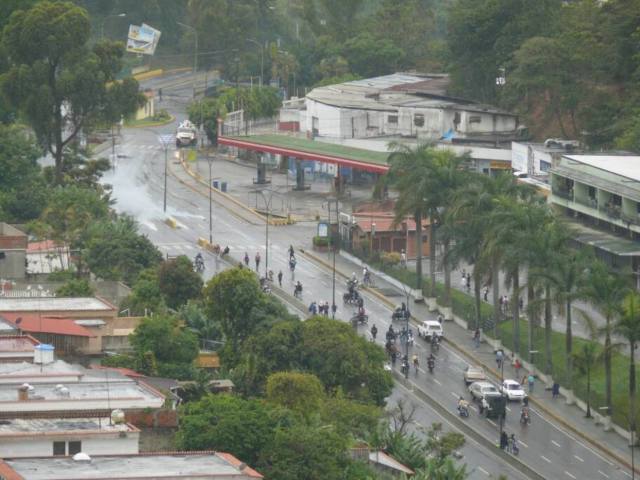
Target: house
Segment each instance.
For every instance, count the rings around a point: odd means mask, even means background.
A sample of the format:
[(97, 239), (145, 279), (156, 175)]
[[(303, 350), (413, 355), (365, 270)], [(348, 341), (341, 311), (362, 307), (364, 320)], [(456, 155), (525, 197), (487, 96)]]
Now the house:
[(551, 193), (549, 201), (554, 208), (566, 216), (574, 232), (575, 240), (580, 244), (593, 246), (598, 257), (614, 268), (640, 273), (640, 156), (619, 154), (579, 155), (563, 154), (557, 164), (551, 168)]
[[(117, 317), (117, 308), (105, 299), (98, 297), (14, 297), (6, 298), (0, 297), (0, 326), (8, 324), (13, 330), (31, 334), (42, 342), (53, 344), (59, 352), (66, 354), (98, 355), (105, 351), (126, 351), (130, 349), (128, 337), (141, 321), (141, 317)], [(4, 331), (0, 327), (0, 334)]]
[(41, 343), (30, 335), (5, 335), (0, 332), (0, 362), (34, 362), (35, 348)]
[(45, 457), (21, 458), (7, 458), (0, 462), (0, 477), (9, 480), (50, 480), (62, 478), (70, 480), (102, 479), (100, 480), (165, 479), (198, 480), (214, 479), (219, 480), (252, 480), (264, 478), (261, 474), (249, 467), (231, 454), (220, 452), (179, 452), (126, 455), (88, 455), (83, 453), (77, 455), (59, 458)]
[(139, 440), (140, 430), (130, 424), (122, 422), (114, 422), (112, 418), (99, 417), (95, 418), (14, 418), (0, 420), (0, 458), (44, 457), (73, 455), (79, 452), (83, 452), (89, 455), (106, 455), (137, 454), (139, 450)]
[(45, 241), (28, 242), (26, 253), (26, 271), (27, 275), (33, 275), (48, 274), (60, 270), (68, 270), (71, 265), (71, 256), (68, 246), (59, 244), (51, 240), (43, 240)]
[(511, 142), (511, 164), (514, 171), (522, 172), (530, 176), (540, 176), (547, 177), (552, 167), (556, 165), (564, 154), (575, 154), (580, 153), (580, 146), (579, 142), (559, 139), (547, 139), (544, 143), (522, 142)]
[(25, 278), (25, 267), (28, 238), (26, 234), (14, 227), (6, 223), (0, 222), (0, 278), (4, 279)]
[[(342, 138), (363, 138), (393, 136), (412, 137), (422, 141), (445, 139), (463, 141), (485, 141), (494, 144), (504, 141), (518, 138), (522, 131), (519, 127), (517, 115), (489, 106), (450, 96), (445, 93), (449, 82), (448, 75), (396, 73), (388, 75), (315, 88), (306, 95), (304, 108), (299, 109), (299, 120), (300, 130), (306, 133), (309, 138), (323, 137)], [(280, 122), (289, 127), (296, 122), (291, 111), (295, 104), (291, 104), (284, 111), (287, 117)]]

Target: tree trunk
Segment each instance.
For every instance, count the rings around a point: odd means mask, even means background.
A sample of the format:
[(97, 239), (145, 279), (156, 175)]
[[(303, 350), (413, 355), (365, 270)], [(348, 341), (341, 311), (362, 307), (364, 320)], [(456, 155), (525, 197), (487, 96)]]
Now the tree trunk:
[(606, 322), (606, 332), (604, 346), (604, 360), (605, 382), (605, 404), (607, 407), (608, 416), (612, 416), (613, 412), (612, 405), (612, 358), (611, 345), (610, 326), (611, 318), (607, 315)]
[[(629, 376), (630, 407), (630, 429), (632, 432), (632, 438), (634, 438), (636, 431), (636, 383), (635, 360), (635, 354), (636, 342), (632, 341), (630, 344), (630, 353)], [(634, 439), (632, 447), (635, 446), (637, 439)]]
[(429, 227), (430, 233), (429, 239), (430, 255), (429, 267), (430, 273), (430, 295), (433, 299), (437, 297), (436, 282), (436, 229), (434, 215), (430, 215), (430, 223)]
[(519, 292), (520, 288), (519, 281), (519, 267), (515, 267), (513, 274), (513, 286), (512, 303), (513, 325), (513, 352), (520, 354), (520, 326), (519, 319), (520, 321), (519, 296)]
[(532, 357), (533, 356), (530, 352), (534, 350), (534, 330), (537, 325), (537, 315), (533, 307), (535, 300), (535, 291), (533, 286), (530, 280), (528, 280), (527, 285), (527, 303), (528, 309), (527, 313), (528, 321), (528, 340), (527, 344), (528, 350), (528, 360), (531, 364), (533, 362)]
[(416, 224), (416, 289), (422, 294), (422, 248), (423, 244), (422, 239), (422, 216), (420, 212), (416, 211), (414, 215), (414, 219)]
[(481, 328), (481, 288), (479, 276), (477, 272), (478, 268), (474, 266), (474, 272), (473, 276), (474, 280), (474, 292), (475, 314), (475, 328), (477, 329)]
[(569, 388), (573, 388), (573, 383), (572, 370), (573, 366), (572, 349), (572, 328), (571, 301), (567, 299), (566, 304), (566, 335), (565, 339), (566, 369), (566, 376)]
[(446, 307), (450, 307), (451, 303), (451, 266), (448, 258), (449, 252), (449, 240), (445, 239), (443, 242), (444, 253), (443, 257), (444, 279), (444, 287), (443, 302)]
[(590, 368), (588, 368), (586, 374), (587, 372), (587, 380), (586, 399), (587, 407), (586, 414), (586, 418), (591, 418), (590, 398), (591, 386), (591, 373)]
[(545, 332), (545, 355), (546, 359), (545, 372), (548, 375), (552, 374), (553, 370), (552, 345), (552, 311), (551, 288), (548, 282), (545, 286), (544, 314)]
[(497, 339), (498, 338), (497, 331), (497, 326), (502, 317), (501, 316), (502, 314), (500, 310), (500, 292), (499, 275), (499, 271), (497, 265), (497, 260), (495, 257), (492, 259), (491, 272), (492, 294), (493, 300), (494, 322), (494, 338)]

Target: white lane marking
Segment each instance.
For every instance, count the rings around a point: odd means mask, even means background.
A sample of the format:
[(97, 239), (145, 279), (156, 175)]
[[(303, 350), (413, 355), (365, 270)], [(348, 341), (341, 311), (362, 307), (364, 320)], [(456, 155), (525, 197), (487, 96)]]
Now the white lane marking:
[(584, 460), (578, 456), (576, 455), (574, 455), (574, 459), (575, 457), (578, 461), (583, 462), (584, 462)]
[(142, 224), (151, 230), (155, 231), (156, 233), (158, 230), (158, 229), (152, 222), (146, 221), (144, 222), (142, 222)]
[(506, 407), (506, 410), (509, 412), (511, 412), (511, 408), (510, 407)]
[(564, 473), (568, 476), (573, 479), (576, 479), (576, 477), (570, 473), (566, 471)]
[(553, 440), (551, 441), (556, 447), (560, 448), (561, 446), (560, 444)]
[(610, 478), (608, 477), (610, 476), (605, 473), (599, 470), (598, 471), (599, 473), (606, 478)]
[(545, 456), (541, 455), (540, 457), (548, 463), (551, 463), (551, 461), (547, 458)]
[(442, 385), (442, 383), (435, 378), (433, 379), (438, 385)]
[(497, 427), (497, 424), (493, 421), (489, 419), (487, 419), (489, 423), (496, 427)]
[(490, 475), (489, 472), (482, 468), (483, 467), (478, 466), (478, 470), (479, 470), (483, 473), (488, 476)]
[(623, 471), (624, 474), (629, 477), (632, 477), (632, 475), (625, 471)]
[(518, 443), (526, 448), (528, 448), (528, 444), (527, 444), (524, 442), (520, 440), (518, 440)]

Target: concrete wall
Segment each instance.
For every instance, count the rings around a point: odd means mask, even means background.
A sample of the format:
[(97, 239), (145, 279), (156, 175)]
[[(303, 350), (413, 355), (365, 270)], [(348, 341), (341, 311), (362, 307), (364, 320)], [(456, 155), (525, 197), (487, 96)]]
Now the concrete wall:
[(43, 432), (41, 434), (27, 435), (9, 438), (0, 438), (0, 458), (12, 458), (42, 456), (44, 457), (53, 456), (53, 443), (60, 441), (81, 441), (81, 451), (90, 455), (104, 455), (135, 454), (139, 453), (139, 432), (127, 432), (121, 437), (119, 432), (104, 434), (64, 434), (48, 435)]
[(19, 279), (25, 277), (26, 270), (25, 257), (26, 259), (27, 238), (26, 234), (12, 226), (5, 223), (0, 223), (0, 278), (11, 279)]

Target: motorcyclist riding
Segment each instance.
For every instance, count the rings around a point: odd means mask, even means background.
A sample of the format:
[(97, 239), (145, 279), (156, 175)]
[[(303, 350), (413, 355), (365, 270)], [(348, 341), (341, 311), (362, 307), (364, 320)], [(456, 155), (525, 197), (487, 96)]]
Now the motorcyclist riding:
[(427, 360), (427, 363), (430, 374), (431, 372), (432, 374), (435, 367), (435, 356), (432, 354), (430, 354)]
[(523, 406), (521, 411), (521, 415), (520, 420), (521, 424), (530, 424), (531, 422), (529, 408), (528, 406)]
[(370, 283), (370, 273), (367, 266), (365, 266), (363, 270), (363, 282), (366, 286), (367, 285)]
[(408, 357), (407, 355), (403, 355), (402, 360), (401, 370), (404, 374), (408, 374), (409, 365), (408, 361)]
[(440, 344), (440, 340), (438, 334), (435, 332), (432, 333), (430, 345), (431, 345), (431, 350), (439, 350)]
[(419, 366), (419, 360), (418, 355), (414, 353), (412, 357), (412, 362), (414, 366), (416, 373), (418, 372)]
[(460, 396), (458, 401), (457, 408), (460, 415), (464, 416), (468, 416), (469, 403), (461, 396)]
[(294, 296), (297, 297), (301, 297), (303, 288), (301, 282), (299, 281), (298, 280), (294, 288)]
[(357, 313), (358, 317), (364, 317), (366, 313), (364, 308), (365, 307), (361, 306), (359, 308), (358, 306), (358, 311)]

